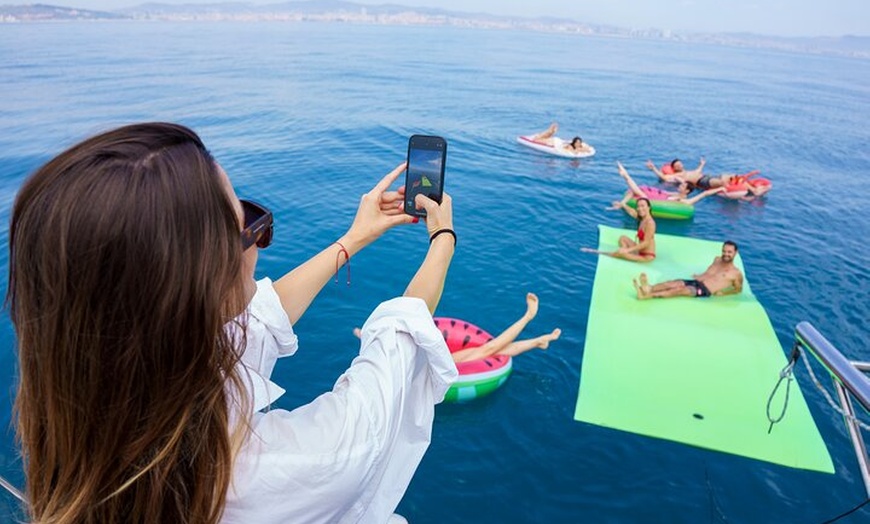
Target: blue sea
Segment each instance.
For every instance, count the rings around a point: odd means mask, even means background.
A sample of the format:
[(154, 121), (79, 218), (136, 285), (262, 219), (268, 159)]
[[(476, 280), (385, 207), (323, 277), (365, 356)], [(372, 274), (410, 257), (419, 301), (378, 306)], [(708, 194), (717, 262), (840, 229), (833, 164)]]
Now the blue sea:
[[(516, 357), (512, 378), (493, 395), (468, 404), (438, 406), (432, 444), (397, 511), (414, 523), (541, 522), (812, 523), (831, 518), (864, 501), (865, 491), (845, 427), (800, 366), (797, 378), (835, 463), (836, 475), (803, 471), (573, 421), (596, 258), (577, 249), (597, 244), (597, 224), (631, 227), (633, 222), (604, 208), (625, 190), (614, 165), (621, 160), (640, 183), (654, 183), (643, 162), (681, 158), (690, 169), (704, 156), (710, 173), (760, 171), (775, 184), (767, 198), (749, 203), (712, 198), (700, 203), (692, 222), (659, 222), (659, 233), (738, 242), (753, 291), (765, 307), (785, 351), (790, 349), (795, 323), (808, 319), (852, 360), (869, 360), (870, 262), (867, 186), (870, 175), (870, 61), (676, 42), (606, 39), (564, 34), (429, 27), (299, 23), (106, 23), (0, 24), (0, 221), (7, 225), (15, 194), (25, 177), (52, 156), (86, 136), (132, 121), (173, 120), (195, 128), (229, 174), (239, 195), (271, 206), (276, 220), (274, 245), (261, 253), (258, 276), (279, 277), (339, 237), (351, 223), (360, 196), (404, 158), (410, 134), (440, 134), (449, 142), (445, 188), (453, 196), (458, 245), (438, 314), (462, 318), (496, 333), (522, 315), (526, 291), (538, 293), (541, 311), (523, 335), (535, 336), (559, 327), (564, 335), (548, 349)], [(296, 327), (302, 346), (297, 356), (280, 362), (273, 378), (289, 390), (277, 405), (292, 409), (328, 390), (354, 357), (359, 345), (352, 332), (380, 301), (401, 294), (423, 257), (428, 243), (422, 224), (392, 231), (352, 260), (352, 285), (330, 283)], [(7, 312), (0, 319), (0, 427), (0, 474), (21, 486), (23, 479), (11, 422), (15, 374), (15, 339)], [(516, 144), (516, 136), (543, 129), (558, 120), (563, 136), (579, 135), (598, 150), (593, 158), (577, 161), (549, 157)], [(0, 522), (22, 518), (14, 498), (0, 494)], [(7, 227), (2, 228), (3, 294), (8, 273)], [(868, 507), (840, 522), (868, 522)]]

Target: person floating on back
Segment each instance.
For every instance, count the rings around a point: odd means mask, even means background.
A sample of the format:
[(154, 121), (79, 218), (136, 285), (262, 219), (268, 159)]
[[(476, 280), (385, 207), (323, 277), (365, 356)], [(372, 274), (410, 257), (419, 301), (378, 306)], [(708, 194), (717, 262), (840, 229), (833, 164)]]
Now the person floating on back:
[(642, 198), (646, 198), (650, 200), (671, 201), (692, 205), (705, 198), (714, 194), (725, 191), (724, 187), (720, 187), (702, 192), (692, 197), (688, 196), (693, 190), (688, 182), (680, 182), (678, 192), (665, 191), (651, 186), (637, 185), (620, 162), (617, 162), (618, 171), (620, 175), (625, 181), (629, 188), (621, 201), (614, 202), (612, 206), (607, 209), (624, 209), (628, 208), (627, 204), (631, 199)]
[(741, 293), (743, 286), (743, 275), (733, 262), (738, 250), (737, 244), (729, 240), (723, 243), (721, 255), (714, 258), (713, 262), (701, 275), (695, 274), (691, 280), (673, 280), (653, 285), (649, 284), (646, 273), (641, 273), (638, 279), (633, 279), (633, 283), (637, 293), (637, 298), (641, 300), (652, 298), (667, 298), (683, 296), (694, 297), (700, 297), (721, 296)]
[[(703, 176), (703, 172), (706, 162), (702, 156), (697, 167), (692, 170), (686, 170), (683, 163), (680, 159), (674, 159), (660, 170), (651, 160), (647, 160), (646, 164), (647, 168), (654, 172), (662, 182), (671, 183), (679, 183), (685, 181), (693, 183)], [(665, 170), (666, 166), (670, 168), (667, 172)]]
[[(561, 334), (561, 329), (557, 328), (551, 332), (530, 339), (516, 340), (526, 326), (537, 314), (539, 303), (538, 297), (533, 293), (527, 293), (526, 297), (527, 309), (524, 315), (497, 336), (480, 346), (463, 349), (450, 353), (455, 363), (459, 363), (482, 359), (495, 355), (516, 356), (536, 348), (546, 350), (551, 342), (558, 340)], [(360, 337), (362, 331), (358, 327), (353, 330), (355, 336)]]
[(686, 171), (680, 159), (675, 159), (668, 164), (670, 168), (669, 172), (665, 172), (657, 167), (651, 160), (647, 161), (646, 166), (657, 175), (661, 182), (679, 184), (687, 184), (689, 190), (699, 190), (711, 195), (721, 189), (722, 191), (730, 185), (742, 183), (750, 196), (761, 196), (771, 189), (769, 183), (757, 186), (746, 182), (749, 176), (755, 175), (759, 171), (755, 171), (742, 175), (735, 173), (726, 173), (718, 175), (707, 175), (703, 173), (706, 162), (703, 157), (698, 165), (694, 170)]
[(706, 163), (705, 158), (701, 158), (699, 165), (693, 170), (685, 170), (682, 161), (675, 159), (669, 163), (671, 169), (671, 173), (666, 173), (656, 167), (652, 161), (648, 160), (646, 164), (647, 168), (654, 172), (662, 182), (673, 183), (687, 183), (691, 189), (696, 189), (704, 191), (726, 186), (733, 175), (727, 175), (713, 176), (702, 173)]

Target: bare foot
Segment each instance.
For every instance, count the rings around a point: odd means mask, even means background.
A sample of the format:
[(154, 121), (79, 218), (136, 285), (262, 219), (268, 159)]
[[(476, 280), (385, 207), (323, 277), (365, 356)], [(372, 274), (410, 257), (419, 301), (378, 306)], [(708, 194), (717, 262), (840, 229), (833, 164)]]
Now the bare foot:
[(651, 298), (652, 289), (649, 284), (648, 279), (646, 273), (641, 273), (639, 281), (637, 279), (633, 279), (633, 284), (636, 290), (637, 294), (637, 298), (641, 300)]
[(358, 338), (361, 338), (361, 329), (357, 327), (356, 326), (353, 330), (353, 334)]
[(536, 339), (536, 347), (543, 349), (547, 349), (550, 342), (557, 340), (561, 334), (561, 329), (555, 328), (550, 334), (542, 335)]
[(646, 273), (641, 273), (640, 275), (640, 279), (639, 281), (642, 288), (650, 288), (648, 277)]
[(632, 279), (632, 282), (634, 287), (636, 291), (637, 297), (640, 301), (644, 298), (642, 289), (637, 280), (638, 279)]
[(550, 138), (554, 136), (558, 129), (558, 125), (556, 122), (552, 122), (548, 128), (544, 131), (533, 135), (533, 140), (545, 140)]
[(580, 250), (582, 252), (596, 254), (602, 254), (601, 252), (595, 249), (587, 247), (581, 247)]
[(533, 293), (529, 292), (526, 297), (527, 305), (527, 310), (525, 315), (528, 320), (532, 320), (536, 315), (538, 311), (539, 301), (538, 297)]

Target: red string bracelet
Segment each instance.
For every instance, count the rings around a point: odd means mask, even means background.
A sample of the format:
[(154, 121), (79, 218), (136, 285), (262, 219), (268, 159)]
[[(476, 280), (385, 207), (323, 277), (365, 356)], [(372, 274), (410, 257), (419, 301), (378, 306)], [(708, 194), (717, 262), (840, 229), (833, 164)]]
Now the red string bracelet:
[(347, 286), (350, 286), (351, 282), (350, 263), (350, 256), (348, 252), (344, 246), (340, 242), (336, 241), (335, 244), (339, 245), (340, 249), (336, 256), (335, 282), (338, 283), (338, 272), (340, 268), (341, 264), (340, 257), (343, 252), (346, 261), (347, 269)]

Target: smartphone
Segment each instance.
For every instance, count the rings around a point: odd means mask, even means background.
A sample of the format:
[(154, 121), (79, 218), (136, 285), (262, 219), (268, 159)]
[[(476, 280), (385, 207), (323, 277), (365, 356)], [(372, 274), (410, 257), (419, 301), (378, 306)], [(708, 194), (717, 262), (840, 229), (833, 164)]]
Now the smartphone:
[(423, 194), (440, 204), (442, 200), (446, 159), (447, 143), (441, 136), (414, 135), (409, 138), (408, 147), (405, 186), (404, 210), (406, 214), (419, 217), (426, 217), (425, 209), (417, 209), (415, 202), (416, 195)]

